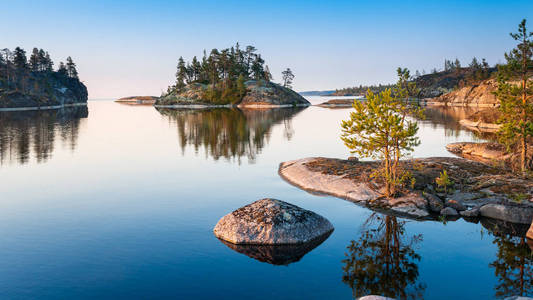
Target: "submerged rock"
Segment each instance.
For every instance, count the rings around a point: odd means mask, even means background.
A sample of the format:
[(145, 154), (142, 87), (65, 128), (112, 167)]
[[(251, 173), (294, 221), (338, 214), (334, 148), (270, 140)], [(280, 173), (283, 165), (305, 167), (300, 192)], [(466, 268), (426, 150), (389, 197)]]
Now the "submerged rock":
[(283, 245), (238, 245), (222, 240), (220, 241), (233, 250), (248, 256), (259, 261), (275, 265), (287, 265), (299, 261), (303, 256), (317, 247), (329, 237), (331, 233), (331, 231), (309, 242), (301, 244)]
[(526, 234), (526, 237), (533, 240), (533, 221), (529, 229)]
[(247, 244), (276, 245), (299, 244), (306, 243), (330, 233), (333, 231), (333, 226), (327, 219), (315, 213), (283, 201), (274, 199), (266, 198), (240, 208), (228, 214), (218, 221), (214, 229), (214, 233), (216, 237), (234, 244)]

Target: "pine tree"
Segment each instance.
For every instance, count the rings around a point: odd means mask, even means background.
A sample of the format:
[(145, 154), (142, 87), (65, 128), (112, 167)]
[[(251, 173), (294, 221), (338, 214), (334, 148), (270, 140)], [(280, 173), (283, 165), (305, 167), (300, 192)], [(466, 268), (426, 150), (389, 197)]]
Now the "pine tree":
[(454, 67), (455, 69), (459, 69), (461, 68), (461, 64), (458, 58), (455, 59)]
[(36, 72), (40, 71), (39, 66), (40, 68), (39, 51), (37, 48), (33, 48), (32, 54), (31, 54), (29, 62), (30, 68), (32, 72)]
[(48, 72), (52, 72), (53, 70), (53, 62), (48, 52), (45, 52), (45, 59), (44, 70)]
[(68, 72), (66, 67), (64, 63), (62, 62), (59, 63), (59, 64), (57, 73), (65, 77), (69, 76), (68, 75)]
[(265, 65), (264, 74), (264, 79), (268, 82), (272, 81), (273, 79), (273, 77), (269, 69), (268, 65)]
[(405, 173), (400, 172), (399, 165), (401, 157), (413, 151), (414, 147), (420, 144), (417, 136), (418, 128), (417, 123), (406, 118), (409, 108), (407, 102), (409, 92), (405, 88), (409, 73), (403, 71), (406, 69), (399, 69), (400, 80), (393, 95), (391, 88), (376, 94), (369, 90), (366, 96), (366, 102), (355, 101), (353, 105), (355, 111), (350, 113), (350, 119), (342, 121), (342, 134), (341, 138), (345, 144), (352, 152), (364, 157), (383, 159), (383, 167), (373, 174), (382, 178), (385, 184), (385, 193), (387, 197), (393, 196), (406, 178)]
[[(505, 54), (507, 65), (501, 66), (498, 79), (499, 83), (497, 92), (496, 93), (501, 103), (500, 107), (501, 115), (500, 122), (502, 126), (499, 132), (499, 138), (503, 142), (510, 148), (514, 146), (518, 147), (521, 154), (520, 165), (520, 170), (523, 176), (527, 175), (527, 170), (530, 165), (527, 156), (527, 143), (529, 138), (533, 136), (533, 107), (531, 100), (533, 93), (533, 84), (530, 77), (533, 72), (533, 63), (532, 59), (533, 47), (533, 42), (531, 38), (533, 33), (528, 31), (526, 25), (525, 19), (518, 25), (518, 33), (511, 33), (511, 37), (518, 42), (517, 47), (510, 52)], [(520, 78), (520, 84), (514, 84), (510, 81)]]
[(14, 66), (19, 72), (26, 71), (28, 68), (28, 63), (26, 55), (26, 51), (19, 47), (16, 47), (13, 54), (13, 62)]
[(187, 69), (185, 63), (185, 62), (182, 57), (180, 57), (178, 63), (176, 75), (176, 83), (175, 85), (178, 92), (182, 91), (186, 84), (185, 83), (187, 76)]
[(71, 57), (69, 56), (67, 59), (66, 67), (68, 76), (72, 78), (78, 78), (78, 73), (76, 69), (76, 65), (73, 61)]
[(39, 69), (39, 71), (46, 71), (47, 62), (46, 53), (43, 49), (40, 49), (38, 53)]
[(287, 68), (286, 70), (282, 72), (282, 74), (283, 86), (287, 88), (292, 88), (292, 83), (295, 76), (294, 75), (290, 68)]

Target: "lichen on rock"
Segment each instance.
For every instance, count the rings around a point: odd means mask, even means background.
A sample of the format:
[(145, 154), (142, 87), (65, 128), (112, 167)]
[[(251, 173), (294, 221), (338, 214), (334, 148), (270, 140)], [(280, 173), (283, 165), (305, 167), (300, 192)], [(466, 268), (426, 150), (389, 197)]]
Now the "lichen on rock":
[(300, 244), (309, 242), (333, 231), (333, 227), (329, 221), (323, 217), (315, 213), (286, 202), (274, 199), (266, 198), (254, 202), (238, 209), (226, 215), (218, 221), (214, 229), (214, 233), (216, 237), (234, 244), (251, 244), (274, 245)]

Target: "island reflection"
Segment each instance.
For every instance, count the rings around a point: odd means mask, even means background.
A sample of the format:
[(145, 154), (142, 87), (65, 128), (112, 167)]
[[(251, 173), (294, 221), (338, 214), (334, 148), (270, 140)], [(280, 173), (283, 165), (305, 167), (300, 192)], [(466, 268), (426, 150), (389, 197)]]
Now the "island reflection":
[(399, 299), (418, 299), (423, 298), (423, 294), (426, 288), (426, 284), (418, 282), (419, 271), (418, 264), (421, 258), (415, 251), (415, 245), (422, 241), (422, 234), (407, 237), (404, 227), (406, 222), (398, 220), (397, 217), (373, 213), (363, 225), (363, 230), (358, 240), (352, 240), (347, 249), (346, 257), (343, 261), (343, 274), (342, 281), (351, 287), (354, 299), (367, 295), (379, 295)]
[(291, 139), (294, 133), (290, 120), (298, 113), (305, 109), (301, 107), (292, 108), (258, 109), (219, 108), (207, 109), (167, 109), (157, 108), (158, 112), (169, 119), (177, 127), (179, 138), (179, 145), (184, 155), (186, 147), (192, 147), (196, 154), (203, 147), (206, 155), (216, 160), (223, 158), (230, 160), (237, 160), (240, 165), (242, 157), (247, 157), (250, 163), (254, 163), (258, 155), (268, 142), (272, 128), (276, 125), (283, 124), (284, 128), (284, 136), (287, 140)]
[(65, 145), (72, 150), (76, 148), (81, 119), (88, 118), (88, 110), (87, 106), (76, 106), (55, 110), (33, 111), (20, 111), (0, 112), (0, 165), (15, 163), (22, 164), (27, 164), (32, 157), (36, 158), (37, 163), (41, 163), (45, 162), (52, 157), (58, 135), (64, 146)]

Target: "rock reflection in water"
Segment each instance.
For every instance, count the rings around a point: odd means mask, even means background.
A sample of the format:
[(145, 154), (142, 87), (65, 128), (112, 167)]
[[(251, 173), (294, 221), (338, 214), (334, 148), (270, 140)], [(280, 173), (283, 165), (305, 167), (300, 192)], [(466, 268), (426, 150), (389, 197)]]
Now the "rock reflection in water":
[(328, 233), (309, 242), (308, 243), (292, 245), (237, 245), (223, 240), (219, 240), (233, 250), (248, 256), (259, 261), (275, 265), (287, 265), (298, 261), (306, 254), (321, 244), (330, 236), (332, 232), (328, 232)]
[(54, 150), (55, 142), (58, 136), (64, 144), (74, 151), (77, 144), (78, 134), (80, 127), (80, 120), (88, 117), (88, 110), (87, 106), (78, 106), (55, 110), (33, 111), (14, 111), (0, 112), (0, 166), (9, 163), (13, 163), (26, 164), (33, 156), (38, 163), (45, 162), (50, 159)]
[(415, 235), (411, 237), (405, 237), (404, 221), (400, 221), (395, 217), (373, 213), (364, 224), (364, 228), (358, 240), (352, 240), (347, 249), (346, 257), (343, 261), (343, 282), (349, 285), (352, 289), (354, 298), (370, 295), (381, 295), (398, 299), (421, 299), (426, 288), (425, 284), (418, 282), (419, 271), (418, 264), (421, 258), (415, 251), (416, 244), (422, 241), (422, 235)]
[(206, 156), (210, 156), (217, 160), (222, 157), (229, 160), (236, 159), (240, 163), (241, 157), (247, 157), (252, 164), (269, 139), (271, 130), (276, 124), (284, 124), (284, 135), (289, 141), (294, 133), (290, 120), (299, 112), (306, 108), (294, 107), (295, 108), (259, 109), (219, 108), (209, 109), (156, 109), (176, 125), (178, 130), (180, 147), (183, 153), (188, 146), (193, 147), (196, 154), (202, 146), (205, 150)]
[(459, 122), (480, 109), (469, 107), (426, 107), (425, 109), (426, 123), (432, 124), (433, 129), (439, 126), (444, 126), (444, 132), (445, 136), (454, 137), (460, 137), (460, 132), (466, 130), (472, 132), (476, 138), (484, 140), (493, 140), (496, 138), (494, 133), (482, 132), (463, 127)]

